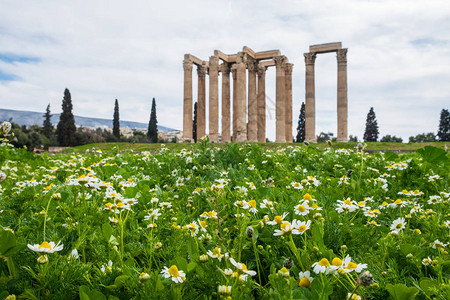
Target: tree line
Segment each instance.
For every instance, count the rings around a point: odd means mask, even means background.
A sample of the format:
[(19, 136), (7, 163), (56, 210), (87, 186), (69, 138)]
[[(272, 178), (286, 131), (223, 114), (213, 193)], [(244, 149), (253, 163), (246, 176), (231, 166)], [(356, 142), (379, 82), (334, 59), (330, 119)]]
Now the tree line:
[[(432, 132), (428, 133), (424, 133), (409, 137), (409, 143), (444, 141), (450, 141), (450, 114), (448, 109), (442, 109), (441, 112), (437, 135)], [(378, 125), (373, 107), (371, 107), (367, 115), (363, 140), (365, 142), (377, 142), (379, 134)], [(295, 142), (305, 142), (305, 124), (306, 120), (305, 113), (305, 105), (303, 101), (301, 106)], [(403, 143), (402, 137), (398, 137), (389, 135), (385, 135), (378, 141), (383, 142), (394, 142)], [(330, 140), (330, 136), (322, 131), (317, 138), (317, 142), (325, 142)], [(355, 136), (349, 135), (349, 141), (357, 142), (359, 139)]]
[(51, 121), (51, 117), (50, 104), (47, 106), (42, 127), (38, 125), (33, 125), (29, 127), (19, 125), (10, 120), (12, 125), (11, 133), (14, 135), (10, 142), (16, 147), (20, 148), (25, 147), (31, 150), (35, 148), (40, 149), (48, 149), (48, 147), (56, 146), (69, 147), (93, 143), (112, 142), (117, 142), (154, 143), (158, 142), (158, 135), (156, 109), (156, 101), (153, 97), (150, 118), (147, 134), (141, 131), (134, 131), (132, 136), (126, 137), (120, 133), (119, 106), (117, 98), (115, 100), (113, 118), (113, 127), (112, 131), (99, 128), (95, 129), (83, 127), (76, 127), (74, 116), (72, 112), (73, 106), (70, 92), (66, 87), (62, 103), (62, 111), (56, 129)]

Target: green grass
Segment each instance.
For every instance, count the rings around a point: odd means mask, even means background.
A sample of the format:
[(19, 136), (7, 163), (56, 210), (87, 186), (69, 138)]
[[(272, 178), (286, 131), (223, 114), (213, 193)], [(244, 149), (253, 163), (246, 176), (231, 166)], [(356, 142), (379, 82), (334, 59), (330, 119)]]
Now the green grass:
[[(163, 144), (159, 143), (152, 144), (148, 143), (94, 143), (70, 148), (62, 151), (66, 153), (84, 153), (88, 150), (94, 149), (101, 149), (102, 151), (111, 152), (117, 149), (119, 152), (130, 151), (136, 152), (149, 151), (163, 147), (176, 150), (187, 148), (191, 148), (194, 144), (186, 143), (167, 143)], [(445, 149), (450, 146), (449, 142), (407, 143), (397, 143), (375, 142), (369, 142), (364, 150), (371, 151), (413, 151), (426, 146), (432, 146)], [(281, 147), (304, 145), (301, 143), (254, 143), (261, 145), (262, 148), (269, 149)], [(333, 142), (331, 147), (335, 149), (343, 148), (350, 149), (355, 149), (358, 143), (356, 142)], [(312, 143), (310, 144), (322, 149), (329, 147), (328, 143)], [(226, 147), (227, 143), (210, 144), (211, 147), (218, 147), (222, 148)]]

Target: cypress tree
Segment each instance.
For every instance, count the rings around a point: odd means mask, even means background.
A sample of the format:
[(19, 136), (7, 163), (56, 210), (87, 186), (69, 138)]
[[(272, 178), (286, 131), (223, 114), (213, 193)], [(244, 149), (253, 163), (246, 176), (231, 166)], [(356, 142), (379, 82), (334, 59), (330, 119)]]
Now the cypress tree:
[(157, 120), (156, 111), (156, 107), (155, 98), (153, 98), (152, 103), (151, 113), (150, 118), (148, 129), (147, 136), (151, 143), (156, 143), (158, 140)]
[(113, 118), (113, 134), (119, 141), (120, 139), (120, 127), (119, 114), (119, 110), (118, 101), (119, 100), (115, 99), (114, 113)]
[(304, 102), (302, 102), (299, 118), (297, 130), (296, 142), (299, 143), (304, 141), (305, 139), (305, 120), (306, 122), (305, 115), (305, 106)]
[(363, 139), (364, 139), (365, 142), (376, 142), (378, 138), (378, 134), (379, 134), (377, 122), (375, 114), (373, 107), (371, 107), (367, 116), (366, 121), (366, 125)]
[(439, 139), (439, 141), (450, 141), (450, 114), (448, 110), (449, 109), (442, 109), (440, 117), (439, 127), (437, 135)]
[(46, 109), (46, 113), (42, 116), (44, 117), (43, 128), (43, 133), (47, 138), (51, 138), (54, 132), (54, 130), (53, 126), (51, 122), (51, 116), (52, 116), (50, 112), (50, 105), (49, 103)]
[(193, 124), (193, 136), (194, 142), (197, 142), (197, 102), (194, 103), (194, 107)]
[(76, 143), (76, 128), (74, 118), (72, 111), (72, 107), (73, 109), (71, 98), (70, 91), (66, 88), (64, 92), (64, 97), (62, 103), (62, 111), (59, 122), (57, 126), (56, 132), (58, 141), (60, 146), (74, 146)]

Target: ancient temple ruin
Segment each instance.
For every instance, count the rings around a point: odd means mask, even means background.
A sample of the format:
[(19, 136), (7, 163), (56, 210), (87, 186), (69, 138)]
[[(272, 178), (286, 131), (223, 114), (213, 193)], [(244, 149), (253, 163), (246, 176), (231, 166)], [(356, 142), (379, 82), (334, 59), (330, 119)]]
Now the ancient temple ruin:
[[(222, 73), (221, 117), (222, 123), (221, 142), (230, 142), (232, 137), (234, 142), (266, 142), (266, 120), (265, 73), (268, 67), (275, 66), (276, 70), (276, 142), (292, 142), (292, 70), (293, 64), (289, 63), (287, 58), (281, 54), (279, 50), (256, 52), (247, 47), (243, 47), (242, 51), (235, 54), (228, 55), (218, 50), (214, 50), (214, 55), (210, 57), (208, 61), (204, 61), (190, 54), (185, 54), (183, 63), (184, 71), (184, 103), (183, 126), (183, 139), (188, 142), (193, 140), (192, 131), (193, 124), (192, 117), (193, 112), (192, 77), (193, 64), (197, 67), (198, 80), (197, 121), (197, 138), (206, 136), (206, 99), (205, 76), (209, 75), (209, 135), (210, 141), (219, 142), (219, 97), (218, 93), (219, 73)], [(231, 93), (230, 74), (231, 72), (233, 81)], [(248, 88), (247, 85), (247, 71), (248, 73)], [(231, 133), (231, 124), (233, 129)]]
[[(184, 73), (183, 141), (193, 141), (193, 101), (192, 72), (194, 64), (197, 69), (198, 80), (197, 121), (197, 137), (200, 138), (206, 135), (206, 76), (209, 75), (209, 137), (211, 142), (219, 142), (219, 73), (221, 73), (222, 90), (221, 95), (221, 142), (241, 142), (245, 141), (254, 142), (266, 142), (266, 116), (265, 75), (268, 67), (275, 66), (276, 70), (276, 142), (292, 142), (292, 72), (293, 66), (279, 50), (256, 52), (245, 46), (241, 51), (235, 54), (225, 54), (217, 49), (208, 61), (204, 61), (190, 54), (185, 54), (183, 63)], [(317, 54), (333, 52), (337, 53), (338, 74), (337, 79), (337, 141), (348, 141), (347, 64), (347, 49), (342, 47), (341, 42), (310, 46), (310, 51), (304, 54), (306, 67), (305, 86), (305, 140), (315, 142), (317, 138), (315, 132), (315, 82), (314, 65)], [(231, 93), (230, 72), (233, 80)]]
[(348, 141), (348, 134), (347, 130), (348, 126), (348, 111), (347, 88), (347, 49), (342, 47), (341, 42), (336, 43), (329, 43), (310, 46), (310, 53), (304, 53), (306, 69), (305, 84), (305, 113), (306, 117), (305, 130), (305, 140), (311, 142), (316, 142), (315, 125), (315, 80), (314, 65), (317, 54), (323, 53), (336, 52), (337, 54), (337, 73), (338, 71), (337, 81), (337, 141)]

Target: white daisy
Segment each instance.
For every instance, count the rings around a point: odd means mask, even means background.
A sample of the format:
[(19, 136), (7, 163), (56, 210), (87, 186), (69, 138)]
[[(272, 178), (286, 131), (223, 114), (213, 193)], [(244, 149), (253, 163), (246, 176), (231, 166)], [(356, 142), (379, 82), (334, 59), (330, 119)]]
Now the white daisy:
[(170, 278), (176, 283), (181, 283), (186, 280), (186, 275), (183, 270), (178, 270), (177, 266), (176, 265), (172, 265), (170, 268), (164, 267), (164, 268), (161, 272), (164, 276), (166, 278)]
[(27, 246), (30, 250), (41, 253), (53, 253), (59, 251), (60, 251), (63, 249), (63, 245), (60, 245), (60, 241), (56, 246), (54, 242), (49, 242), (45, 241), (41, 244), (33, 244), (35, 245), (28, 244)]

